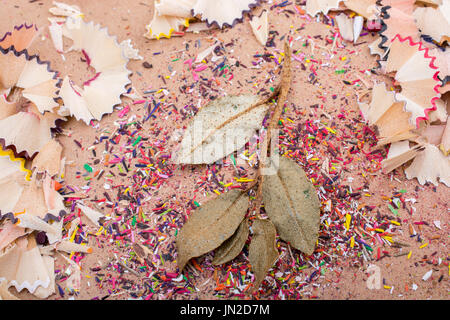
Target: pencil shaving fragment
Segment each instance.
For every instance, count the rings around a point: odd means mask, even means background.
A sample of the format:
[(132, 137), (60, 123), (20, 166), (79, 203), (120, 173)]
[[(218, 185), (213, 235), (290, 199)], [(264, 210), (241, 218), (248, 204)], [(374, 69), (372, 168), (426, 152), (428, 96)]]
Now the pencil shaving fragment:
[(0, 300), (21, 300), (15, 296), (11, 293), (9, 292), (6, 280), (1, 280), (0, 283)]
[(113, 107), (121, 102), (120, 96), (127, 91), (125, 87), (131, 82), (128, 77), (131, 72), (126, 67), (130, 57), (135, 58), (139, 58), (136, 51), (130, 47), (128, 42), (123, 42), (121, 47), (117, 42), (116, 37), (109, 36), (106, 28), (101, 28), (100, 24), (87, 23), (79, 19), (74, 19), (69, 17), (65, 25), (65, 35), (69, 38), (73, 40), (73, 44), (69, 51), (74, 50), (83, 52), (86, 58), (88, 65), (95, 69), (96, 75), (91, 79), (85, 82), (84, 87), (80, 88), (71, 82), (68, 76), (66, 76), (61, 87), (60, 95), (64, 102), (65, 109), (78, 120), (83, 120), (87, 125), (92, 120), (100, 120), (106, 114), (113, 112)]
[(83, 14), (78, 6), (74, 5), (69, 5), (61, 2), (53, 1), (53, 5), (55, 5), (56, 6), (51, 8), (50, 7), (49, 12), (57, 16), (68, 17), (70, 16), (79, 17), (83, 16)]
[(410, 166), (404, 171), (408, 179), (417, 178), (418, 182), (423, 186), (427, 181), (437, 186), (438, 184), (438, 180), (443, 183), (448, 187), (450, 187), (450, 157), (446, 156), (435, 146), (431, 144), (426, 144), (425, 149), (416, 156)]
[(38, 287), (48, 288), (51, 282), (51, 276), (48, 271), (47, 266), (40, 253), (33, 236), (29, 236), (25, 238), (21, 238), (2, 255), (0, 253), (0, 280), (5, 280), (8, 282), (8, 286), (14, 286), (19, 292), (26, 288), (30, 293), (34, 293)]
[(379, 10), (377, 8), (377, 0), (344, 0), (344, 5), (349, 9), (357, 13), (365, 18), (369, 20), (373, 20), (377, 18)]
[(206, 22), (208, 26), (215, 25), (222, 29), (224, 26), (233, 27), (237, 22), (242, 22), (244, 13), (250, 12), (251, 8), (258, 6), (260, 1), (256, 0), (230, 0), (226, 1), (214, 0), (197, 0), (192, 9), (193, 13), (193, 16), (200, 16), (201, 20)]
[(104, 215), (101, 213), (79, 203), (77, 205), (81, 210), (89, 219), (92, 222), (98, 227), (100, 227), (100, 223), (99, 223), (102, 218), (104, 218)]
[(415, 7), (415, 0), (404, 0), (400, 1), (396, 0), (386, 0), (382, 2), (383, 7), (381, 8), (382, 26), (380, 33), (382, 40), (379, 48), (386, 52), (390, 43), (401, 29), (402, 37), (409, 37), (414, 41), (419, 41), (420, 39), (418, 30), (413, 16), (413, 12)]
[(338, 26), (340, 34), (344, 40), (351, 41), (353, 41), (354, 38), (353, 33), (353, 19), (348, 17), (345, 13), (341, 13), (335, 17), (336, 22)]
[(83, 245), (72, 242), (66, 239), (64, 239), (55, 245), (55, 249), (59, 251), (62, 251), (68, 253), (76, 252), (87, 253), (92, 253), (92, 248), (86, 245)]
[(313, 17), (320, 12), (326, 15), (331, 10), (339, 8), (339, 3), (343, 0), (310, 0), (306, 2), (306, 11), (309, 15)]
[(267, 10), (263, 10), (263, 11), (259, 17), (258, 16), (254, 16), (250, 22), (251, 27), (256, 38), (257, 38), (258, 42), (264, 46), (267, 42), (269, 33), (268, 26), (268, 12)]
[(149, 39), (155, 39), (159, 40), (161, 37), (170, 38), (175, 32), (175, 34), (181, 31), (183, 27), (189, 27), (189, 19), (185, 17), (181, 17), (162, 15), (163, 16), (158, 15), (155, 9), (152, 21), (146, 26), (147, 32), (143, 35)]
[(399, 35), (396, 35), (391, 44), (389, 50), (389, 54), (387, 59), (386, 70), (387, 73), (395, 71), (395, 80), (398, 81), (401, 87), (401, 92), (396, 94), (396, 100), (407, 102), (404, 109), (412, 114), (410, 122), (418, 127), (420, 121), (429, 119), (428, 113), (436, 109), (435, 102), (440, 96), (438, 89), (440, 85), (437, 75), (439, 72), (433, 63), (434, 57), (429, 56), (427, 48), (423, 48), (421, 43), (414, 43), (411, 38), (403, 38)]
[(437, 42), (441, 44), (445, 41), (450, 41), (450, 1), (444, 0), (437, 8), (429, 7), (419, 7), (414, 10), (413, 17), (415, 18), (417, 26), (420, 30), (421, 34), (430, 36)]
[(155, 2), (155, 11), (157, 11), (158, 15), (163, 16), (170, 16), (183, 18), (187, 18), (191, 17), (191, 11), (194, 5), (197, 0), (160, 0)]
[(382, 161), (381, 164), (383, 168), (383, 173), (388, 173), (404, 164), (415, 157), (419, 152), (423, 148), (421, 144), (410, 147), (410, 142), (406, 140), (403, 141), (395, 142), (391, 144), (389, 150), (387, 158)]
[(38, 32), (37, 26), (33, 24), (29, 25), (23, 24), (22, 25), (14, 27), (13, 31), (7, 32), (4, 36), (0, 37), (0, 48), (7, 49), (13, 46), (17, 52), (21, 51), (28, 48), (36, 37)]
[(58, 174), (60, 170), (60, 164), (62, 151), (62, 147), (60, 143), (54, 139), (52, 139), (45, 144), (38, 154), (33, 160), (31, 167), (38, 173), (42, 173), (46, 172), (52, 176), (54, 176)]
[(0, 219), (2, 213), (5, 214), (11, 212), (19, 199), (27, 180), (32, 173), (28, 170), (24, 168), (25, 160), (20, 158), (15, 158), (12, 151), (8, 151), (0, 150)]

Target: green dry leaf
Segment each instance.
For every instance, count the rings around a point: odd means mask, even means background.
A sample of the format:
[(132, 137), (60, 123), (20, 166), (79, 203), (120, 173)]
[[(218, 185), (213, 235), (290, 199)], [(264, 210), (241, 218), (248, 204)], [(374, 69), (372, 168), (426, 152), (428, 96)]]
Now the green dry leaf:
[(249, 260), (252, 270), (255, 275), (255, 280), (253, 290), (257, 290), (264, 279), (268, 271), (274, 264), (278, 257), (278, 252), (276, 248), (276, 229), (274, 225), (270, 220), (257, 218), (253, 222), (252, 226), (253, 234), (249, 248)]
[(179, 164), (200, 164), (205, 163), (209, 164), (221, 159), (244, 146), (254, 134), (256, 130), (261, 128), (263, 119), (268, 109), (267, 100), (261, 101), (257, 95), (241, 95), (239, 96), (227, 96), (214, 100), (200, 109), (186, 129), (179, 149), (175, 158), (175, 162)]
[(224, 241), (232, 236), (244, 218), (248, 208), (248, 196), (244, 193), (238, 190), (232, 190), (219, 196), (213, 200), (209, 201), (191, 214), (189, 220), (185, 223), (176, 239), (176, 243), (178, 255), (177, 262), (181, 272), (186, 264), (191, 258), (200, 256), (215, 249), (221, 245)]
[[(290, 243), (291, 246), (309, 255), (313, 253), (318, 236), (320, 217), (320, 203), (315, 189), (303, 170), (293, 161), (287, 158), (279, 157), (279, 167), (276, 174), (264, 176), (262, 189), (264, 206), (267, 214), (276, 227), (276, 229), (281, 239)], [(272, 164), (275, 159), (271, 159)]]
[(223, 242), (221, 246), (216, 249), (214, 258), (211, 264), (218, 265), (223, 264), (232, 260), (239, 254), (244, 246), (246, 241), (248, 237), (249, 231), (248, 219), (244, 219), (240, 224), (238, 228), (232, 236), (224, 242)]

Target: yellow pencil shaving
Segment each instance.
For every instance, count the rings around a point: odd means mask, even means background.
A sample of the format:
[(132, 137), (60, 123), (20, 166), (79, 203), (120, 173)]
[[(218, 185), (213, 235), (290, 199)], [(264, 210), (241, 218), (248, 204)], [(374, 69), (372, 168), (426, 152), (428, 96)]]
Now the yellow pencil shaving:
[(70, 242), (73, 242), (79, 227), (77, 226), (73, 232), (70, 238)]
[(254, 179), (240, 178), (239, 179), (235, 178), (235, 181), (238, 182), (250, 182), (254, 181)]
[(25, 209), (24, 211), (15, 213), (14, 214), (15, 217), (19, 215), (23, 214), (27, 211)]
[(334, 134), (336, 134), (336, 131), (330, 128), (331, 127), (326, 127), (326, 129), (330, 132)]
[(103, 230), (103, 229), (102, 225), (97, 232), (96, 235), (100, 235)]
[(350, 214), (346, 214), (346, 217), (345, 215), (346, 220), (344, 224), (344, 227), (348, 230), (349, 230), (351, 219), (352, 218)]

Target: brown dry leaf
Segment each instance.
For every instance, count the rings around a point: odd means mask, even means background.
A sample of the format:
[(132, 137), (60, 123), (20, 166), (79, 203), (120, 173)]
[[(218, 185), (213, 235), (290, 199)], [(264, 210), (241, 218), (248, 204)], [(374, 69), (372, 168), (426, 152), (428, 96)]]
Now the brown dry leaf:
[[(262, 188), (263, 200), (266, 212), (270, 219), (275, 225), (280, 238), (288, 242), (295, 248), (310, 256), (313, 253), (318, 236), (320, 217), (320, 202), (315, 189), (303, 170), (292, 160), (281, 157), (279, 159), (279, 167), (276, 174), (269, 175), (265, 175)], [(275, 163), (275, 158), (272, 158), (272, 163)]]
[(257, 129), (261, 128), (264, 117), (268, 109), (267, 100), (261, 101), (256, 95), (241, 95), (239, 96), (227, 96), (214, 100), (205, 106), (201, 108), (186, 129), (178, 152), (175, 156), (175, 162), (179, 164), (200, 164), (205, 163), (209, 164), (221, 159), (244, 146), (253, 135)]
[(255, 281), (253, 285), (253, 290), (257, 290), (264, 279), (269, 269), (273, 267), (278, 257), (278, 251), (276, 248), (276, 229), (274, 225), (270, 220), (257, 218), (253, 221), (252, 226), (253, 233), (249, 248), (249, 256), (248, 256), (252, 271), (255, 275)]
[(177, 260), (180, 272), (186, 264), (191, 258), (200, 256), (217, 248), (234, 233), (244, 218), (248, 208), (248, 196), (244, 193), (238, 190), (233, 190), (220, 195), (214, 199), (209, 201), (193, 212), (178, 234), (176, 241), (178, 256)]
[(222, 245), (215, 250), (215, 255), (212, 264), (217, 265), (223, 264), (232, 260), (240, 253), (246, 242), (248, 237), (249, 232), (249, 228), (248, 219), (244, 219), (241, 223), (238, 228), (232, 236), (224, 242), (223, 241)]

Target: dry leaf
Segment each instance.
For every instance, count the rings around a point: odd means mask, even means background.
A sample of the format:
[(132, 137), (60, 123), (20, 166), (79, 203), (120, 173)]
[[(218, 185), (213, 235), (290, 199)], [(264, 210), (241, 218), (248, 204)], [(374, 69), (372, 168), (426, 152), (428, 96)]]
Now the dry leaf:
[(175, 163), (193, 164), (212, 163), (228, 155), (244, 146), (253, 135), (257, 129), (261, 128), (264, 117), (268, 109), (268, 105), (261, 102), (257, 96), (242, 95), (240, 96), (227, 96), (214, 100), (200, 109), (186, 129), (181, 143), (180, 148), (175, 156)]
[(445, 41), (450, 41), (450, 1), (444, 0), (441, 5), (436, 8), (430, 7), (419, 7), (415, 9), (413, 15), (416, 20), (417, 27), (419, 28), (422, 34), (430, 36), (439, 43), (443, 43)]
[(209, 201), (193, 212), (178, 234), (176, 241), (178, 256), (177, 260), (180, 272), (186, 264), (191, 258), (200, 256), (217, 248), (234, 233), (244, 218), (248, 208), (248, 196), (243, 192), (236, 190), (232, 190), (221, 195), (213, 200)]
[(255, 274), (255, 281), (253, 285), (254, 290), (257, 290), (267, 274), (270, 268), (272, 268), (278, 258), (278, 252), (276, 248), (276, 229), (273, 223), (269, 220), (265, 219), (265, 220), (257, 218), (258, 219), (253, 220), (252, 227), (253, 233), (249, 248), (249, 254), (248, 258), (250, 263), (252, 272)]
[(233, 27), (238, 22), (242, 22), (244, 13), (250, 12), (251, 8), (255, 7), (260, 4), (258, 0), (229, 0), (225, 1), (217, 0), (197, 0), (192, 9), (194, 16), (200, 16), (202, 21), (206, 21), (209, 27), (214, 24), (221, 28), (225, 26)]
[(259, 17), (255, 16), (250, 20), (250, 24), (253, 32), (255, 36), (261, 45), (265, 46), (268, 40), (269, 31), (268, 28), (268, 12), (267, 10), (263, 10), (263, 11)]
[(303, 170), (292, 160), (280, 156), (279, 161), (279, 167), (276, 174), (264, 176), (262, 189), (264, 206), (268, 216), (275, 226), (281, 239), (291, 244), (291, 246), (309, 255), (313, 253), (318, 236), (320, 217), (320, 202), (315, 189)]
[(223, 264), (228, 262), (234, 259), (242, 250), (248, 238), (249, 232), (249, 228), (248, 219), (244, 219), (241, 223), (238, 228), (232, 236), (224, 242), (215, 251), (214, 260), (213, 258), (212, 264), (217, 265)]

